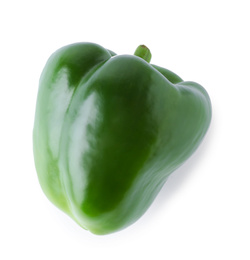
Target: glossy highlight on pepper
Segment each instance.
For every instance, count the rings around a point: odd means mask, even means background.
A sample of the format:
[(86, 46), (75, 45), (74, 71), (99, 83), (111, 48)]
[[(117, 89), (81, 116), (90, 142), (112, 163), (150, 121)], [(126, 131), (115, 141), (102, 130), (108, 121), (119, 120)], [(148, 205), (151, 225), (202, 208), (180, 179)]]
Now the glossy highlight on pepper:
[(40, 184), (44, 192), (50, 201), (76, 221), (83, 228), (100, 235), (112, 233), (123, 229), (132, 224), (142, 216), (149, 207), (166, 181), (168, 176), (188, 159), (200, 144), (208, 129), (211, 119), (211, 102), (205, 89), (197, 83), (183, 80), (173, 72), (158, 66), (150, 64), (151, 54), (148, 48), (143, 45), (139, 46), (133, 55), (117, 55), (112, 51), (92, 43), (76, 43), (62, 48), (53, 53), (47, 62), (40, 78), (33, 134), (33, 144), (35, 164)]

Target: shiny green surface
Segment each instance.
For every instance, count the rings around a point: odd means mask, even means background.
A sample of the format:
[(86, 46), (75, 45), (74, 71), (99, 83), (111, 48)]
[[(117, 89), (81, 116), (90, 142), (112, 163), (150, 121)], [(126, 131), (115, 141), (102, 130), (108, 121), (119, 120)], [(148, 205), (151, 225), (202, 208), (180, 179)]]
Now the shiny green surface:
[(199, 84), (192, 82), (185, 82), (172, 72), (147, 62), (143, 59), (134, 55), (118, 55), (98, 45), (90, 43), (78, 43), (59, 49), (50, 57), (41, 75), (37, 103), (33, 135), (35, 164), (42, 189), (47, 196), (55, 205), (73, 218), (78, 224), (96, 234), (108, 234), (122, 229), (136, 221), (148, 208), (164, 184), (169, 174), (177, 168), (193, 153), (200, 143), (208, 129), (211, 118), (211, 104), (207, 93)]

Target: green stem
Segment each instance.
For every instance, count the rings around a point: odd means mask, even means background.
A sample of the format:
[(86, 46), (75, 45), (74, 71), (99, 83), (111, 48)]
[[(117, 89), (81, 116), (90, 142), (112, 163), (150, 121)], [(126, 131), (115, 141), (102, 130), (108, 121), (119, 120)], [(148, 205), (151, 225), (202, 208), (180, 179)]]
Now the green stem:
[(149, 63), (151, 59), (152, 56), (150, 51), (145, 45), (142, 45), (138, 46), (138, 47), (135, 52), (134, 55), (139, 57), (143, 59)]

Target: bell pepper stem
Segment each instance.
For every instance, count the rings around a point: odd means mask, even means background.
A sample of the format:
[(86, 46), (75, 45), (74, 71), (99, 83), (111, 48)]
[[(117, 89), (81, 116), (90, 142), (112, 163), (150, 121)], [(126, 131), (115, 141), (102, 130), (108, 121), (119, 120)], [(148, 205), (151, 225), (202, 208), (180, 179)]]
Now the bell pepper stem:
[(138, 46), (134, 54), (134, 55), (139, 57), (143, 59), (147, 62), (150, 63), (151, 58), (152, 56), (150, 51), (145, 45), (142, 45)]

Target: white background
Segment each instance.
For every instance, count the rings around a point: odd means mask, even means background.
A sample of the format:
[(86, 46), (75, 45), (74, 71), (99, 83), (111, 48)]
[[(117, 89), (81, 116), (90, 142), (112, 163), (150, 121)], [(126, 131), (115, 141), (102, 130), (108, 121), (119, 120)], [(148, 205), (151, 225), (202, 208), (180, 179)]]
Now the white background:
[[(0, 167), (0, 259), (44, 259), (49, 260), (60, 259), (123, 260), (127, 259), (212, 260), (230, 259), (250, 260), (250, 128), (249, 123), (250, 115), (250, 38), (250, 12), (249, 1), (212, 0), (208, 1), (197, 0), (151, 1), (113, 1), (109, 0), (101, 1), (52, 1), (11, 1), (3, 0), (0, 5), (0, 70), (1, 74), (0, 109), (1, 128), (0, 139), (1, 160)], [(107, 236), (96, 236), (84, 230), (47, 200), (39, 185), (33, 161), (32, 144), (32, 132), (39, 77), (47, 58), (57, 49), (68, 44), (82, 41), (95, 42), (119, 54), (132, 54), (139, 44), (146, 44), (153, 54), (151, 63), (170, 69), (186, 80), (196, 81), (205, 87), (211, 97), (213, 108), (212, 123), (204, 141), (196, 152), (180, 169), (173, 173), (153, 204), (142, 218), (125, 230)]]

